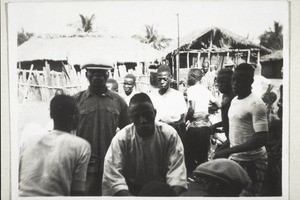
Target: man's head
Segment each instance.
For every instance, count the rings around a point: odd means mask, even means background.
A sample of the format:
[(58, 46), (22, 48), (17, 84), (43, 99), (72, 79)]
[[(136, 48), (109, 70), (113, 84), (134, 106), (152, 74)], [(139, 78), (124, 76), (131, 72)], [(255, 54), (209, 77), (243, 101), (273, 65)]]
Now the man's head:
[(54, 123), (54, 128), (63, 129), (63, 131), (71, 131), (77, 129), (77, 127), (79, 120), (79, 109), (76, 101), (73, 97), (65, 95), (57, 95), (51, 100), (50, 105), (50, 117), (53, 119)]
[(217, 160), (212, 160), (204, 163), (200, 165), (194, 170), (193, 175), (194, 180), (196, 183), (197, 190), (202, 191), (202, 196), (239, 196), (243, 189), (249, 189), (250, 185), (251, 185), (251, 181), (246, 171), (237, 163), (228, 159), (215, 159)]
[(209, 69), (209, 62), (205, 61), (204, 63), (203, 61), (202, 68), (202, 69), (205, 75), (208, 71)]
[(217, 75), (217, 84), (220, 92), (224, 94), (230, 94), (232, 93), (231, 80), (233, 73), (234, 72), (230, 69), (228, 68), (224, 68), (220, 70), (219, 71)]
[(171, 75), (171, 71), (169, 66), (164, 65), (160, 65), (160, 66), (157, 71), (157, 81), (159, 90), (164, 93), (165, 92), (167, 91), (170, 86), (172, 76)]
[(134, 86), (135, 88), (136, 82), (136, 78), (135, 76), (131, 74), (128, 74), (124, 77), (123, 88), (126, 95), (130, 95), (132, 93)]
[(232, 77), (232, 85), (233, 93), (239, 97), (237, 98), (243, 98), (249, 95), (251, 92), (252, 87), (251, 86), (254, 80), (254, 70), (253, 66), (247, 63), (243, 63), (239, 65), (238, 65), (235, 70)]
[(191, 68), (188, 73), (188, 77), (187, 84), (190, 86), (197, 84), (196, 83), (201, 81), (202, 76), (202, 72), (200, 68)]
[(89, 81), (91, 87), (94, 88), (100, 88), (102, 89), (106, 87), (106, 82), (109, 76), (109, 74), (107, 70), (101, 69), (89, 69), (87, 68), (86, 76)]
[(106, 82), (109, 76), (109, 74), (108, 70), (112, 69), (112, 67), (110, 65), (106, 64), (91, 64), (95, 62), (89, 62), (81, 67), (83, 68), (81, 69), (87, 69), (86, 76), (90, 84), (90, 87), (94, 88), (92, 89), (102, 90), (106, 88)]
[(131, 120), (134, 124), (138, 135), (142, 137), (146, 137), (151, 135), (154, 133), (155, 129), (155, 120), (156, 112), (153, 106), (153, 104), (151, 100), (147, 94), (143, 93), (138, 93), (133, 96), (130, 101), (129, 106), (129, 116)]
[(118, 82), (114, 79), (111, 78), (107, 79), (106, 85), (109, 90), (113, 91), (118, 92)]

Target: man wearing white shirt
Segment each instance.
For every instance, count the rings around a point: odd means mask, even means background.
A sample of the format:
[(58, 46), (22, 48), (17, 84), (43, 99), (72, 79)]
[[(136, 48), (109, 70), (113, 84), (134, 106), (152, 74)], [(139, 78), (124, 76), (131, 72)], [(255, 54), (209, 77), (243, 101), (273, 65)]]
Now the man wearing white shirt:
[(124, 78), (123, 86), (124, 92), (125, 93), (121, 95), (126, 102), (128, 106), (130, 101), (130, 100), (137, 92), (135, 90), (136, 82), (136, 78), (135, 76), (131, 74), (127, 74)]
[(158, 90), (153, 91), (150, 95), (152, 101), (157, 112), (156, 121), (164, 122), (174, 127), (180, 136), (182, 137), (184, 129), (185, 120), (184, 120), (187, 109), (186, 103), (184, 97), (182, 93), (170, 87), (171, 79), (171, 72), (169, 67), (165, 65), (161, 65), (158, 69), (157, 72)]
[(189, 105), (189, 110), (187, 116), (187, 120), (191, 121), (188, 127), (186, 137), (186, 156), (187, 164), (186, 162), (188, 172), (192, 172), (195, 167), (200, 164), (208, 160), (208, 153), (210, 145), (210, 141), (211, 129), (210, 130), (211, 123), (209, 119), (209, 114), (208, 110), (211, 103), (215, 103), (219, 108), (220, 106), (216, 99), (208, 88), (201, 84), (202, 72), (200, 68), (190, 68), (188, 75), (188, 85), (190, 86), (187, 90), (187, 97)]

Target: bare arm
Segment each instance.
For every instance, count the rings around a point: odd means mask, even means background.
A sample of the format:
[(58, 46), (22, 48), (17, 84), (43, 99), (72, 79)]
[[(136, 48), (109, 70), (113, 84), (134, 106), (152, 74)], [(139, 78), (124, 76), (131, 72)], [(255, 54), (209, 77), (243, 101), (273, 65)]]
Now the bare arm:
[(253, 137), (253, 138), (246, 142), (242, 144), (234, 146), (234, 147), (224, 149), (216, 152), (214, 158), (222, 158), (230, 156), (231, 154), (243, 152), (254, 150), (258, 148), (266, 145), (267, 141), (267, 132), (265, 131), (263, 132), (257, 132)]

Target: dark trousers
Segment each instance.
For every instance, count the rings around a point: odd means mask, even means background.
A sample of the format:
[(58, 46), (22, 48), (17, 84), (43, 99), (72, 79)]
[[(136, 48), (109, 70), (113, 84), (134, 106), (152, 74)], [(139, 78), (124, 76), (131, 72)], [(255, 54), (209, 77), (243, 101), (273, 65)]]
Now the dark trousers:
[(97, 172), (93, 173), (87, 173), (86, 181), (85, 185), (86, 191), (85, 190), (86, 196), (101, 196), (102, 194), (102, 176), (103, 172)]
[(184, 148), (185, 148), (185, 158), (186, 166), (188, 173), (190, 173), (199, 165), (207, 161), (208, 161), (208, 154), (210, 147), (210, 141), (211, 129), (207, 127), (189, 127), (186, 133)]

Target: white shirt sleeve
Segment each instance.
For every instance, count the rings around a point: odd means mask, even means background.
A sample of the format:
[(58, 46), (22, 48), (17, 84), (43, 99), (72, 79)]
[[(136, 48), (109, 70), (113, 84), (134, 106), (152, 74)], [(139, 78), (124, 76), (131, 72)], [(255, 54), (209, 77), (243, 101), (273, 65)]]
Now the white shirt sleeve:
[(269, 131), (268, 130), (267, 112), (266, 106), (262, 103), (256, 103), (258, 104), (254, 104), (251, 109), (252, 113), (252, 117), (253, 125), (255, 132)]
[(72, 178), (71, 191), (85, 191), (85, 184), (86, 178), (87, 168), (89, 161), (91, 153), (91, 148), (89, 143), (85, 141), (84, 142), (86, 143), (82, 144), (82, 148), (80, 150), (76, 165), (75, 171), (74, 173), (74, 177)]
[(104, 159), (104, 166), (102, 184), (102, 195), (105, 196), (111, 196), (118, 192), (119, 191), (124, 190), (128, 190), (128, 187), (125, 180), (124, 175), (123, 177), (122, 172), (124, 165), (124, 159), (122, 143), (119, 140), (119, 136), (121, 132), (118, 132), (116, 136), (113, 139)]
[(182, 142), (177, 133), (176, 132), (175, 137), (170, 137), (170, 145), (167, 154), (166, 158), (168, 158), (169, 159), (168, 164), (168, 168), (169, 170), (166, 175), (166, 182), (171, 186), (179, 186), (183, 187), (187, 189), (187, 180), (186, 182), (187, 173), (185, 164), (184, 159), (184, 151)]

